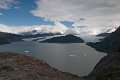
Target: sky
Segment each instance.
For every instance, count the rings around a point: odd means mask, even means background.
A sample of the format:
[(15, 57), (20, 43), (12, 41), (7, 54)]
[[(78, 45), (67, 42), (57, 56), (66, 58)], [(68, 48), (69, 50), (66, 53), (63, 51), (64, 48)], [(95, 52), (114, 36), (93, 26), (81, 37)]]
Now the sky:
[(20, 32), (34, 29), (42, 31), (42, 30), (50, 32), (72, 33), (76, 33), (81, 34), (86, 32), (93, 34), (97, 34), (111, 28), (117, 27), (120, 25), (119, 21), (120, 23), (120, 0), (0, 0), (0, 31), (16, 33)]

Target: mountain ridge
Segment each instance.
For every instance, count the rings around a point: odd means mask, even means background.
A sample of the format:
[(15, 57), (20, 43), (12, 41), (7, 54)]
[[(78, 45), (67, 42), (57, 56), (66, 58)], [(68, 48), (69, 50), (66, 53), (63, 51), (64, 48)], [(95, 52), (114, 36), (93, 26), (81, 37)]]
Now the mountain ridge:
[(92, 47), (99, 51), (109, 53), (113, 53), (117, 51), (120, 47), (120, 25), (116, 30), (116, 31), (111, 33), (108, 37), (104, 38), (101, 42), (93, 43), (87, 43), (87, 45)]
[(43, 41), (40, 42), (43, 43), (84, 43), (84, 40), (71, 34), (69, 34), (67, 35), (58, 37), (54, 37), (50, 39), (47, 39)]
[(10, 33), (0, 32), (0, 44), (7, 44), (13, 42), (19, 41), (23, 41), (22, 38), (22, 36), (15, 34)]

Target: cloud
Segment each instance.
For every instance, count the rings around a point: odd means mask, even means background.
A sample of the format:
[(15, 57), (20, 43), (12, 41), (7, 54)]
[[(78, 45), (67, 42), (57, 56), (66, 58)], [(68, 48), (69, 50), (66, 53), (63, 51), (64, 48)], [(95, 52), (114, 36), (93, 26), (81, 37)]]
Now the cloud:
[(16, 27), (14, 27), (2, 24), (0, 24), (0, 31), (3, 32), (16, 33), (23, 31), (26, 29), (29, 29), (26, 27), (21, 27), (23, 26), (19, 27), (14, 26)]
[[(30, 12), (35, 16), (44, 18), (44, 20), (57, 21), (70, 21), (74, 22), (73, 26), (83, 26), (98, 27), (102, 27), (109, 26), (107, 27), (115, 26), (113, 27), (120, 25), (120, 7), (119, 3), (120, 5), (120, 0), (37, 0), (36, 2), (37, 6), (38, 7)], [(85, 20), (80, 20), (83, 19)]]
[(12, 7), (12, 5), (17, 3), (17, 1), (15, 0), (0, 0), (0, 9), (8, 9)]
[(98, 0), (100, 1), (96, 0), (37, 0), (37, 8), (31, 12), (34, 14), (32, 15), (45, 18), (46, 20), (61, 21), (69, 21), (74, 20), (72, 21), (78, 20), (83, 17), (92, 18), (92, 17), (113, 15), (113, 14), (115, 15), (120, 13), (119, 8), (120, 10), (120, 1), (118, 0)]
[(20, 9), (20, 7), (16, 6), (15, 5), (14, 9)]
[[(37, 32), (48, 33), (59, 33), (57, 32), (64, 34), (73, 34), (88, 35), (96, 35), (100, 33), (104, 32), (108, 30), (107, 28), (103, 28), (91, 27), (93, 28), (89, 27), (77, 27), (69, 28), (61, 23), (59, 22), (55, 22), (55, 24), (53, 25), (39, 25), (25, 26), (10, 26), (2, 24), (0, 24), (0, 31), (5, 32), (13, 33), (17, 34), (22, 32), (26, 32), (34, 30), (37, 30)], [(113, 28), (108, 28), (113, 30), (112, 31), (112, 32), (115, 31), (115, 28), (111, 29)]]
[(2, 14), (4, 13), (0, 13), (0, 16), (4, 15)]
[(37, 30), (39, 32), (47, 32), (45, 33), (51, 32), (55, 33), (58, 32), (62, 33), (62, 34), (66, 32), (67, 28), (67, 27), (62, 24), (63, 23), (55, 22), (55, 25), (40, 25), (26, 26), (13, 26), (15, 27), (6, 25), (3, 24), (0, 24), (0, 31), (4, 32), (15, 33), (25, 32), (33, 30)]
[[(86, 34), (96, 34), (102, 32), (101, 30), (104, 28), (104, 29), (108, 29), (112, 27), (116, 27), (120, 25), (120, 1), (118, 0), (35, 0), (37, 5), (36, 9), (32, 10), (31, 12), (34, 16), (41, 17), (45, 20), (50, 21), (56, 22), (55, 23), (55, 25), (41, 25), (21, 26), (13, 27), (2, 24), (0, 24), (0, 29), (1, 31), (18, 33), (19, 32), (24, 31), (31, 30), (35, 29), (44, 32), (54, 32), (69, 33)], [(10, 9), (13, 5), (17, 3), (18, 0), (0, 0), (0, 9)], [(59, 22), (62, 21), (67, 21), (74, 22), (74, 24), (72, 24), (73, 28), (69, 28), (61, 23)], [(17, 9), (20, 7), (16, 6), (15, 8), (15, 6), (13, 8)], [(3, 15), (1, 12), (0, 14)]]
[(55, 24), (53, 25), (40, 25), (26, 26), (10, 26), (2, 24), (0, 24), (0, 31), (4, 32), (15, 33), (17, 34), (18, 33), (30, 31), (35, 30), (37, 30), (37, 32), (50, 33), (50, 32), (55, 33), (59, 32), (63, 34), (80, 34), (80, 29), (76, 28), (78, 27), (74, 28), (69, 28), (61, 23), (59, 22), (55, 22)]
[[(13, 6), (13, 5), (19, 3), (18, 0), (0, 0), (0, 10), (2, 9), (6, 9), (4, 10), (9, 9)], [(0, 11), (0, 16), (3, 15), (2, 11), (1, 13)], [(16, 9), (18, 9), (18, 7), (13, 7)]]

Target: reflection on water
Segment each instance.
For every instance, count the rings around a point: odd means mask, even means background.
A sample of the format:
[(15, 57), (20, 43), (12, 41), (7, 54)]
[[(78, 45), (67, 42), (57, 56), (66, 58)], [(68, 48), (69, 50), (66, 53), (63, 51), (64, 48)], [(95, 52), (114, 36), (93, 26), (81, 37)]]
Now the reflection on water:
[(52, 66), (62, 71), (74, 73), (72, 74), (76, 74), (80, 76), (84, 76), (90, 73), (93, 69), (99, 60), (106, 55), (105, 53), (101, 53), (96, 51), (92, 48), (91, 48), (88, 46), (82, 43), (81, 45), (81, 43), (67, 44), (55, 44), (47, 43), (31, 42), (16, 42), (14, 43), (3, 45), (0, 46), (0, 51), (2, 52), (4, 51), (9, 52), (7, 51), (13, 52), (17, 52), (23, 54), (29, 55), (35, 57), (36, 57), (45, 61)]

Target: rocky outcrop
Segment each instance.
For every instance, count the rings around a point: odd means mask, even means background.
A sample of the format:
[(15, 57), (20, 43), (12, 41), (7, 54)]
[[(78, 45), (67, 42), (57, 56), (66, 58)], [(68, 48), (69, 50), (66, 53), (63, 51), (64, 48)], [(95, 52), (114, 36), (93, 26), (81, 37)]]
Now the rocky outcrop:
[(51, 67), (45, 62), (41, 60), (38, 60), (38, 59), (27, 56), (14, 53), (0, 53), (0, 80), (84, 80), (78, 77), (79, 76), (74, 75), (64, 72), (62, 72), (56, 69)]
[(40, 42), (44, 43), (85, 43), (83, 42), (85, 41), (80, 38), (70, 34), (69, 35), (57, 37), (54, 37), (50, 39), (47, 39), (43, 41)]
[(88, 80), (120, 80), (120, 51), (119, 49), (116, 53), (112, 54), (110, 54), (105, 57), (101, 60), (100, 61), (96, 66), (93, 71), (92, 71), (88, 77)]

